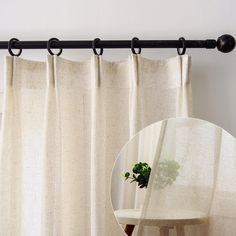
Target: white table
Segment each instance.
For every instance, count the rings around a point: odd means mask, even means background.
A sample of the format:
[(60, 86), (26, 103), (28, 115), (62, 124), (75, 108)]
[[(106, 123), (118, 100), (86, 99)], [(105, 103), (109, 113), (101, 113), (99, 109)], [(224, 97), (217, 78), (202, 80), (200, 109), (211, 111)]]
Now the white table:
[[(166, 211), (158, 212), (158, 216), (149, 216), (148, 218), (142, 219), (142, 224), (145, 225), (156, 226), (160, 228), (160, 236), (169, 236), (169, 229), (175, 228), (176, 232), (178, 236), (185, 236), (184, 229), (184, 225), (191, 225), (207, 223), (208, 219), (204, 213), (195, 211), (188, 211), (184, 210), (176, 211)], [(126, 225), (125, 231), (128, 236), (132, 235), (135, 225), (138, 225), (141, 217), (141, 209), (123, 209), (114, 211), (116, 217), (119, 223)]]

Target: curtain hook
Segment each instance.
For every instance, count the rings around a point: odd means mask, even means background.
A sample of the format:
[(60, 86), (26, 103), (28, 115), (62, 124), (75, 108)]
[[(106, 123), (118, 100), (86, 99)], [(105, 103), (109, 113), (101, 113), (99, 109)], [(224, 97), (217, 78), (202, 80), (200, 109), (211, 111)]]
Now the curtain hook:
[(179, 40), (180, 41), (182, 42), (182, 48), (183, 48), (181, 53), (180, 48), (177, 47), (177, 51), (178, 55), (184, 55), (186, 51), (186, 41), (184, 37), (180, 37)]
[(103, 53), (103, 49), (104, 48), (100, 47), (100, 51), (98, 54), (96, 47), (97, 43), (100, 42), (100, 38), (95, 38), (92, 43), (92, 48), (95, 55), (102, 55)]
[(138, 48), (138, 52), (135, 51), (134, 43), (135, 41), (139, 41), (140, 40), (136, 37), (134, 37), (133, 39), (132, 37), (131, 44), (131, 50), (133, 54), (141, 54), (141, 47)]
[(63, 50), (61, 47), (58, 53), (53, 53), (51, 49), (51, 46), (53, 42), (58, 41), (60, 40), (56, 38), (50, 38), (47, 42), (47, 49), (48, 51), (51, 55), (55, 55), (60, 56)]
[(10, 55), (13, 56), (17, 56), (17, 57), (21, 55), (22, 51), (22, 49), (20, 48), (18, 53), (14, 54), (12, 50), (12, 45), (13, 47), (14, 43), (20, 41), (16, 38), (11, 38), (8, 43), (8, 50)]

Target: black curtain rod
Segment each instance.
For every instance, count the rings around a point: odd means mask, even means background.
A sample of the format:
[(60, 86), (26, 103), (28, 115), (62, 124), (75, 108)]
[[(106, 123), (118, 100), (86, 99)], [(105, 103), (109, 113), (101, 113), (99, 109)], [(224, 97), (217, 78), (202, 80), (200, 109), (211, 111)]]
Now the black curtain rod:
[[(156, 40), (140, 40), (136, 38), (137, 40), (133, 41), (133, 47), (136, 48), (184, 48), (182, 47), (189, 48), (201, 48), (212, 49), (216, 48), (220, 51), (226, 53), (232, 51), (235, 47), (235, 38), (230, 35), (226, 34), (221, 36), (216, 40), (214, 39), (198, 40)], [(55, 40), (50, 42), (50, 48), (67, 49), (84, 49), (93, 48), (95, 40)], [(11, 49), (48, 49), (48, 41), (19, 41), (15, 40), (11, 45)], [(96, 48), (131, 48), (132, 40), (97, 40), (96, 43)], [(9, 41), (0, 41), (0, 49), (9, 49)]]

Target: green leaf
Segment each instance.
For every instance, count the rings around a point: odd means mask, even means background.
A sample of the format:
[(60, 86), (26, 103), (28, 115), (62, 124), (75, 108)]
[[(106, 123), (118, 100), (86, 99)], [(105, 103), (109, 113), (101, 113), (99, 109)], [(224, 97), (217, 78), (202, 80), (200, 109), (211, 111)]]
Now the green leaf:
[(128, 179), (130, 175), (130, 173), (128, 172), (125, 173), (125, 178)]

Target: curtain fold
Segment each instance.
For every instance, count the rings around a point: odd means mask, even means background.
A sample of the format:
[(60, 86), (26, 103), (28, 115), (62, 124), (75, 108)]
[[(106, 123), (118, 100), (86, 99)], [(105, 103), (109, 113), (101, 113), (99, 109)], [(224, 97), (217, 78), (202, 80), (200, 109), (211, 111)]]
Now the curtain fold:
[(100, 56), (94, 56), (88, 61), (72, 61), (56, 56), (48, 56), (46, 62), (37, 62), (14, 57), (6, 57), (4, 108), (1, 134), (0, 199), (0, 235), (8, 236), (53, 236), (79, 236), (122, 235), (122, 231), (116, 222), (110, 202), (110, 192), (109, 185), (111, 172), (116, 156), (121, 148), (137, 131), (154, 122), (170, 117), (190, 115), (191, 86), (188, 76), (190, 61), (189, 56), (179, 56), (164, 60), (152, 60), (136, 55), (131, 55), (125, 60), (114, 62), (105, 60)]
[(0, 235), (40, 235), (41, 209), (42, 206), (40, 197), (42, 193), (41, 184), (42, 186), (42, 159), (43, 124), (46, 89), (46, 63), (35, 62), (22, 59), (6, 57), (5, 85), (2, 126), (1, 135), (1, 151), (0, 174)]
[[(191, 86), (189, 74), (191, 65), (189, 56), (185, 56), (181, 57), (170, 58), (166, 60), (153, 60), (137, 57), (132, 62), (134, 77), (132, 81), (135, 87), (131, 90), (135, 90), (135, 96), (131, 96), (130, 100), (136, 104), (136, 110), (134, 110), (134, 104), (129, 110), (130, 112), (130, 129), (133, 129), (130, 133), (130, 138), (143, 128), (157, 121), (172, 117), (186, 117), (192, 115)], [(137, 149), (137, 142), (136, 138), (134, 144), (129, 148), (128, 153), (122, 153), (122, 157), (120, 157), (112, 175), (112, 185), (117, 187), (112, 188), (111, 197), (114, 209), (130, 208), (139, 207), (142, 198), (139, 197), (139, 193), (135, 194), (137, 190), (135, 186), (128, 185), (120, 180), (121, 172), (130, 165), (139, 161), (139, 156), (143, 159), (143, 155)], [(152, 140), (155, 144), (156, 139)], [(137, 117), (132, 120), (131, 117)], [(135, 120), (135, 124), (131, 122)], [(151, 135), (148, 132), (147, 135)]]

